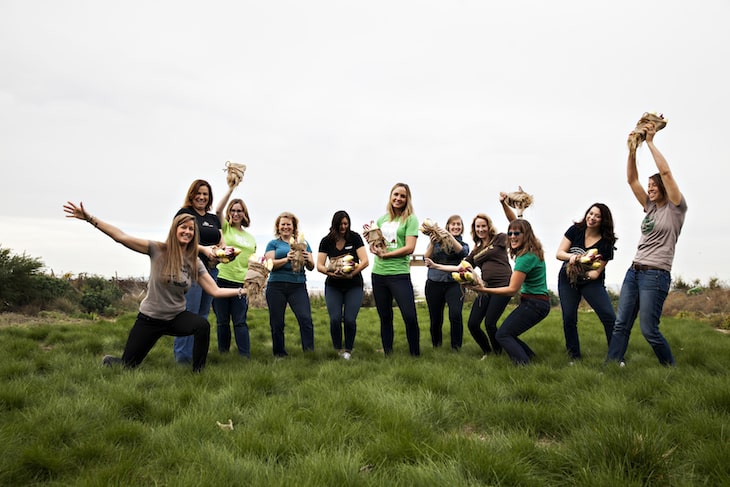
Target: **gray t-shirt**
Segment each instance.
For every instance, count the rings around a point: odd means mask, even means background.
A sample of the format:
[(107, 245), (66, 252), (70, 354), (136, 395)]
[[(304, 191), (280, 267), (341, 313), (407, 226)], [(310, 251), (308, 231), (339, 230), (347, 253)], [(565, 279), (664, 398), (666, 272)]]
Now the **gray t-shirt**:
[(670, 201), (660, 207), (648, 200), (645, 206), (646, 214), (641, 224), (641, 235), (634, 261), (639, 264), (660, 268), (667, 271), (671, 271), (676, 244), (682, 228), (687, 210), (687, 204), (683, 194), (679, 205), (675, 205)]
[[(191, 284), (190, 266), (184, 264), (178, 281), (173, 281), (160, 276), (157, 270), (162, 258), (162, 243), (149, 241), (149, 254), (151, 262), (151, 269), (147, 294), (140, 305), (139, 311), (150, 318), (162, 320), (171, 320), (185, 310), (185, 295)], [(198, 274), (202, 275), (207, 272), (205, 266), (199, 258), (197, 258)]]

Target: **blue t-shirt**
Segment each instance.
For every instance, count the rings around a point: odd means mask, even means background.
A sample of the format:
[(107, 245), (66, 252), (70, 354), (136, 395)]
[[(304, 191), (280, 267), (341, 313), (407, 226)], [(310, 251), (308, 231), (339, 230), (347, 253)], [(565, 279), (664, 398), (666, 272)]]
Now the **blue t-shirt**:
[[(294, 272), (290, 262), (286, 262), (283, 266), (271, 271), (268, 278), (269, 282), (306, 283), (305, 269), (304, 265), (299, 272)], [(266, 247), (265, 254), (273, 250), (275, 253), (274, 259), (280, 259), (285, 258), (291, 249), (289, 244), (280, 239), (270, 240)], [(306, 251), (311, 253), (310, 245), (306, 241)]]

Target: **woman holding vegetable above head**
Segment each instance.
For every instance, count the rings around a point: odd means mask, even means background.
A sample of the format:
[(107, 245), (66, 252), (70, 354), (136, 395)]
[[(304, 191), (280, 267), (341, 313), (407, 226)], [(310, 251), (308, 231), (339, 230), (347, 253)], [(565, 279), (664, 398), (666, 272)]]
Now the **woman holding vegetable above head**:
[[(444, 316), (444, 309), (448, 303), (450, 329), (450, 342), (452, 350), (459, 351), (462, 345), (463, 337), (463, 298), (460, 285), (451, 276), (450, 272), (436, 267), (436, 265), (457, 266), (469, 252), (469, 248), (462, 238), (464, 227), (463, 221), (459, 215), (452, 215), (447, 220), (445, 226), (446, 234), (439, 237), (435, 232), (430, 234), (431, 238), (424, 254), (424, 260), (428, 269), (426, 282), (424, 291), (430, 318), (430, 333), (433, 347), (442, 347), (442, 331)], [(441, 238), (448, 238), (444, 243)]]
[[(243, 200), (239, 198), (229, 200), (235, 186), (230, 186), (216, 209), (216, 215), (222, 223), (223, 240), (227, 248), (231, 247), (241, 253), (228, 263), (220, 262), (217, 266), (218, 271), (217, 282), (220, 288), (237, 288), (243, 285), (248, 268), (249, 257), (256, 252), (256, 240), (246, 229), (250, 224), (250, 219), (247, 207)], [(231, 341), (231, 333), (229, 322), (233, 321), (233, 331), (239, 355), (250, 358), (250, 340), (247, 322), (248, 298), (239, 300), (231, 298), (226, 299), (216, 298), (213, 302), (213, 308), (216, 316), (217, 326), (217, 339), (219, 352), (225, 353), (229, 352)], [(224, 216), (223, 212), (227, 203), (227, 208)]]
[(604, 203), (595, 203), (586, 210), (583, 220), (574, 224), (565, 232), (556, 255), (557, 259), (563, 261), (558, 278), (558, 288), (563, 320), (563, 327), (567, 352), (571, 360), (578, 360), (582, 358), (577, 327), (579, 305), (582, 298), (593, 308), (604, 327), (607, 343), (610, 343), (615, 317), (613, 306), (605, 286), (605, 265), (613, 258), (616, 239), (611, 210)]
[[(490, 217), (483, 213), (479, 213), (474, 218), (471, 224), (471, 236), (476, 246), (465, 259), (471, 266), (480, 268), (483, 282), (486, 287), (503, 287), (508, 285), (512, 272), (507, 252), (508, 244), (507, 234), (498, 232)], [(480, 294), (473, 302), (467, 325), (472, 336), (481, 349), (483, 354), (482, 359), (493, 352), (497, 354), (501, 353), (502, 347), (496, 339), (497, 323), (511, 299), (510, 296), (502, 295)], [(506, 193), (500, 193), (500, 200), (502, 208), (508, 222), (515, 220), (516, 216), (513, 210), (506, 204)], [(426, 261), (427, 266), (450, 272), (458, 271), (458, 266), (443, 266)], [(484, 321), (486, 333), (480, 326)]]
[[(199, 179), (192, 182), (188, 190), (182, 207), (175, 215), (188, 214), (194, 217), (198, 227), (198, 255), (206, 267), (208, 272), (214, 281), (217, 275), (215, 247), (223, 245), (220, 220), (215, 214), (209, 212), (213, 203), (212, 188), (207, 181)], [(207, 319), (209, 314), (213, 298), (197, 283), (193, 282), (186, 295), (186, 309), (191, 312)], [(175, 360), (179, 363), (188, 363), (192, 360), (193, 348), (193, 341), (191, 337), (185, 336), (175, 337), (174, 344), (174, 350)]]
[[(363, 301), (363, 279), (361, 273), (369, 264), (367, 253), (361, 235), (351, 230), (351, 219), (347, 212), (341, 210), (334, 213), (328, 235), (320, 241), (317, 258), (317, 270), (327, 276), (325, 283), (325, 301), (330, 319), (330, 333), (333, 346), (344, 360), (349, 360), (353, 350), (357, 327), (356, 320)], [(343, 345), (343, 321), (344, 323), (344, 348)]]
[(662, 308), (671, 284), (671, 270), (677, 241), (683, 225), (687, 208), (687, 204), (666, 160), (653, 143), (656, 130), (654, 123), (648, 123), (645, 129), (645, 139), (659, 172), (651, 176), (646, 191), (639, 181), (635, 149), (630, 148), (627, 165), (627, 179), (634, 195), (644, 209), (645, 215), (641, 225), (641, 235), (633, 263), (626, 273), (620, 292), (617, 314), (609, 347), (607, 360), (625, 363), (625, 355), (632, 327), (638, 314), (642, 334), (652, 348), (661, 365), (674, 366), (675, 362), (670, 346), (659, 329)]
[(198, 257), (197, 225), (193, 216), (184, 214), (175, 217), (164, 243), (137, 238), (126, 234), (116, 227), (88, 214), (81, 202), (78, 206), (68, 201), (64, 206), (67, 217), (85, 220), (117, 242), (134, 251), (150, 255), (151, 267), (147, 295), (140, 304), (138, 316), (130, 332), (122, 357), (105, 356), (102, 363), (107, 366), (119, 363), (128, 368), (134, 368), (140, 364), (160, 337), (164, 335), (193, 337), (193, 352), (192, 363), (193, 371), (199, 372), (204, 368), (207, 358), (210, 335), (210, 326), (207, 319), (186, 310), (185, 295), (194, 280), (209, 294), (216, 297), (243, 299), (246, 293), (242, 287), (227, 289), (219, 288), (206, 270), (205, 266)]
[(373, 268), (371, 274), (373, 296), (381, 323), (381, 338), (385, 355), (392, 354), (394, 334), (392, 301), (395, 300), (404, 322), (410, 355), (420, 356), (420, 333), (416, 311), (415, 296), (410, 273), (410, 257), (416, 246), (419, 223), (413, 212), (411, 191), (406, 183), (396, 183), (391, 189), (386, 207), (386, 213), (377, 220), (376, 224), (381, 231), (385, 241), (385, 246), (370, 244), (370, 251), (375, 255)]
[(309, 244), (299, 232), (299, 219), (291, 213), (285, 211), (276, 218), (274, 230), (276, 238), (266, 245), (265, 258), (272, 259), (273, 265), (266, 288), (266, 299), (268, 304), (273, 353), (277, 357), (287, 357), (284, 332), (286, 306), (289, 305), (299, 324), (302, 348), (305, 352), (314, 350), (314, 335), (310, 301), (306, 285), (305, 270), (314, 270), (314, 261)]
[(496, 339), (515, 364), (520, 365), (528, 364), (535, 353), (518, 337), (544, 319), (550, 312), (550, 303), (546, 279), (546, 269), (543, 250), (540, 242), (535, 236), (529, 222), (523, 219), (515, 219), (508, 225), (509, 255), (515, 259), (513, 271), (508, 285), (503, 287), (487, 287), (480, 282), (472, 288), (477, 292), (503, 296), (513, 296), (520, 291), (520, 304), (503, 321), (496, 334)]

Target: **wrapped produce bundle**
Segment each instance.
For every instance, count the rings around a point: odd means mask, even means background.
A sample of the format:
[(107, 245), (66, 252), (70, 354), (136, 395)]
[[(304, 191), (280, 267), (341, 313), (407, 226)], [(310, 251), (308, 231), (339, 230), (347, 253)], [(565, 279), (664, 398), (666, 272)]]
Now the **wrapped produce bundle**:
[(226, 180), (229, 187), (234, 188), (238, 186), (242, 180), (246, 169), (246, 164), (237, 163), (232, 161), (226, 161), (224, 171), (227, 171), (227, 176)]
[(463, 259), (457, 268), (457, 271), (451, 273), (451, 277), (458, 283), (465, 286), (476, 286), (482, 284), (481, 280), (469, 262)]
[(597, 249), (593, 248), (587, 251), (584, 255), (579, 258), (573, 263), (569, 262), (566, 266), (566, 274), (571, 285), (575, 286), (578, 281), (587, 279), (586, 275), (589, 271), (597, 269), (601, 267), (600, 259), (602, 258)]
[(448, 231), (442, 228), (435, 222), (427, 218), (422, 223), (419, 228), (422, 233), (430, 238), (435, 243), (439, 244), (445, 253), (450, 254), (455, 252), (453, 237), (448, 232)]
[(382, 233), (382, 232), (375, 222), (371, 220), (370, 224), (363, 225), (363, 235), (366, 242), (370, 245), (373, 250), (378, 250), (383, 251), (387, 250), (387, 244)]
[(327, 268), (327, 272), (332, 272), (338, 274), (349, 274), (356, 269), (359, 265), (359, 263), (355, 262), (353, 256), (348, 254), (349, 255), (340, 256), (329, 260)]
[(508, 206), (517, 210), (517, 217), (522, 218), (524, 210), (528, 208), (533, 202), (533, 196), (523, 191), (522, 187), (518, 185), (518, 191), (514, 192), (507, 193), (506, 196), (505, 201)]
[(638, 147), (646, 138), (645, 130), (648, 123), (653, 123), (657, 132), (666, 126), (668, 120), (664, 118), (663, 114), (645, 112), (637, 123), (634, 129), (629, 135), (627, 143), (630, 150), (634, 152)]
[(307, 244), (303, 234), (299, 234), (297, 238), (291, 237), (289, 244), (291, 249), (294, 253), (294, 257), (291, 263), (292, 269), (295, 273), (301, 271), (305, 264), (305, 259), (303, 253), (306, 250)]
[(248, 305), (254, 308), (263, 308), (267, 307), (265, 296), (265, 289), (269, 273), (273, 267), (273, 263), (271, 259), (259, 258), (252, 255), (248, 263), (248, 270), (244, 282), (244, 286), (247, 291)]
[(240, 249), (229, 246), (224, 246), (220, 247), (214, 247), (214, 253), (219, 263), (228, 263), (232, 261), (241, 253)]

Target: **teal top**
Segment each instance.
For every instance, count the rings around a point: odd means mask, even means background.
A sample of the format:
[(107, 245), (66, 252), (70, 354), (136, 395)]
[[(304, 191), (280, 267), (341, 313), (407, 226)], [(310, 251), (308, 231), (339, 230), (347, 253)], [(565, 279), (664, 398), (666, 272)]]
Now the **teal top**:
[[(397, 220), (391, 220), (388, 213), (377, 220), (377, 225), (381, 230), (387, 246), (387, 251), (392, 251), (404, 247), (407, 236), (413, 236), (418, 237), (418, 229), (419, 225), (417, 217), (414, 215), (409, 216), (405, 221)], [(372, 274), (382, 275), (387, 276), (391, 275), (410, 274), (410, 254), (405, 256), (385, 259), (375, 256)]]
[(540, 260), (536, 254), (529, 252), (520, 256), (516, 257), (513, 269), (516, 272), (522, 272), (526, 274), (525, 279), (520, 289), (520, 293), (537, 295), (541, 294), (548, 295), (548, 289), (546, 279), (546, 266), (544, 260)]

